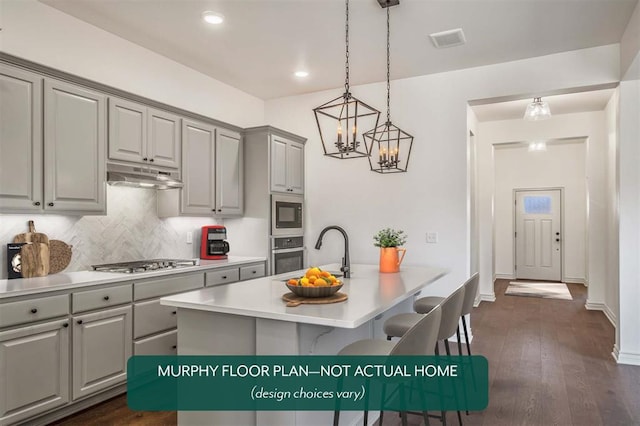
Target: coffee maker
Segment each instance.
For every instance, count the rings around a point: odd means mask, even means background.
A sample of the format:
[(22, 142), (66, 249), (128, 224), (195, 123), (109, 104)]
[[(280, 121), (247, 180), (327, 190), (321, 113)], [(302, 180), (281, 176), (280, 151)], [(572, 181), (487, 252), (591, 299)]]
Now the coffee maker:
[(202, 226), (200, 258), (213, 260), (222, 259), (226, 259), (230, 248), (229, 244), (226, 240), (226, 229), (224, 226), (216, 225)]

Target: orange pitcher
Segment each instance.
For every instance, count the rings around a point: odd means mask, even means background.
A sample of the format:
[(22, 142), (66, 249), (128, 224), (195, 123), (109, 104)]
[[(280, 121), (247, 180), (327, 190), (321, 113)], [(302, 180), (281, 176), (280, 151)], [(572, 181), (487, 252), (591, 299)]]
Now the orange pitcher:
[[(399, 272), (399, 268), (406, 253), (406, 249), (397, 247), (380, 247), (380, 272), (385, 273), (392, 273)], [(402, 254), (399, 258), (398, 252), (402, 252)]]

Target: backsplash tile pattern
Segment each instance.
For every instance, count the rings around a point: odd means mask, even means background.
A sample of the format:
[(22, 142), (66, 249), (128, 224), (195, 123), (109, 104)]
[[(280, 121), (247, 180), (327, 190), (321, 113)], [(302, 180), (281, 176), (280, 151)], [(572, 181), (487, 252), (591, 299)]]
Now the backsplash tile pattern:
[[(205, 225), (221, 224), (221, 220), (210, 218), (185, 217), (161, 219), (156, 215), (156, 190), (107, 186), (107, 216), (69, 216), (33, 214), (26, 215), (0, 214), (0, 243), (1, 249), (0, 266), (0, 279), (7, 279), (6, 245), (13, 241), (14, 236), (27, 231), (27, 220), (34, 220), (37, 232), (46, 233), (50, 239), (58, 239), (72, 245), (73, 259), (64, 272), (87, 270), (94, 264), (155, 258), (199, 258), (200, 228)], [(186, 244), (186, 235), (188, 231), (193, 232), (193, 244)]]

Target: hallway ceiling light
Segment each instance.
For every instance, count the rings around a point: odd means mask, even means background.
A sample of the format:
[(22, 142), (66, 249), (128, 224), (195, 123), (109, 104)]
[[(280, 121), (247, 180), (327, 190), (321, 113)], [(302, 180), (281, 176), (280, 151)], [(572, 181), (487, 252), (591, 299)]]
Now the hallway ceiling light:
[(367, 144), (367, 151), (370, 153), (369, 160), (371, 170), (378, 173), (391, 173), (406, 172), (414, 137), (392, 124), (390, 114), (390, 8), (391, 4), (381, 5), (382, 7), (386, 7), (387, 19), (387, 120), (383, 125), (374, 128), (370, 130), (363, 135)]
[(528, 105), (524, 115), (524, 119), (530, 121), (535, 121), (547, 119), (551, 117), (550, 107), (546, 101), (542, 101), (540, 97), (535, 97), (533, 102)]
[(351, 95), (349, 85), (349, 0), (346, 0), (345, 39), (345, 91), (342, 95), (320, 106), (313, 109), (325, 155), (340, 159), (348, 159), (370, 156), (365, 144), (358, 140), (358, 130), (367, 129), (372, 125), (377, 128), (380, 112)]

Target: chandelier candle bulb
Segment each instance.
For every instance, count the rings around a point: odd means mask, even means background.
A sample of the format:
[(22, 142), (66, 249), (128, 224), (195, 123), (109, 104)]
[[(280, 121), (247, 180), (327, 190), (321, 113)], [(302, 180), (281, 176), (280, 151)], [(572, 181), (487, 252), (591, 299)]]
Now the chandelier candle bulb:
[(337, 130), (337, 139), (338, 143), (341, 143), (342, 141), (342, 128), (340, 124), (339, 123)]

